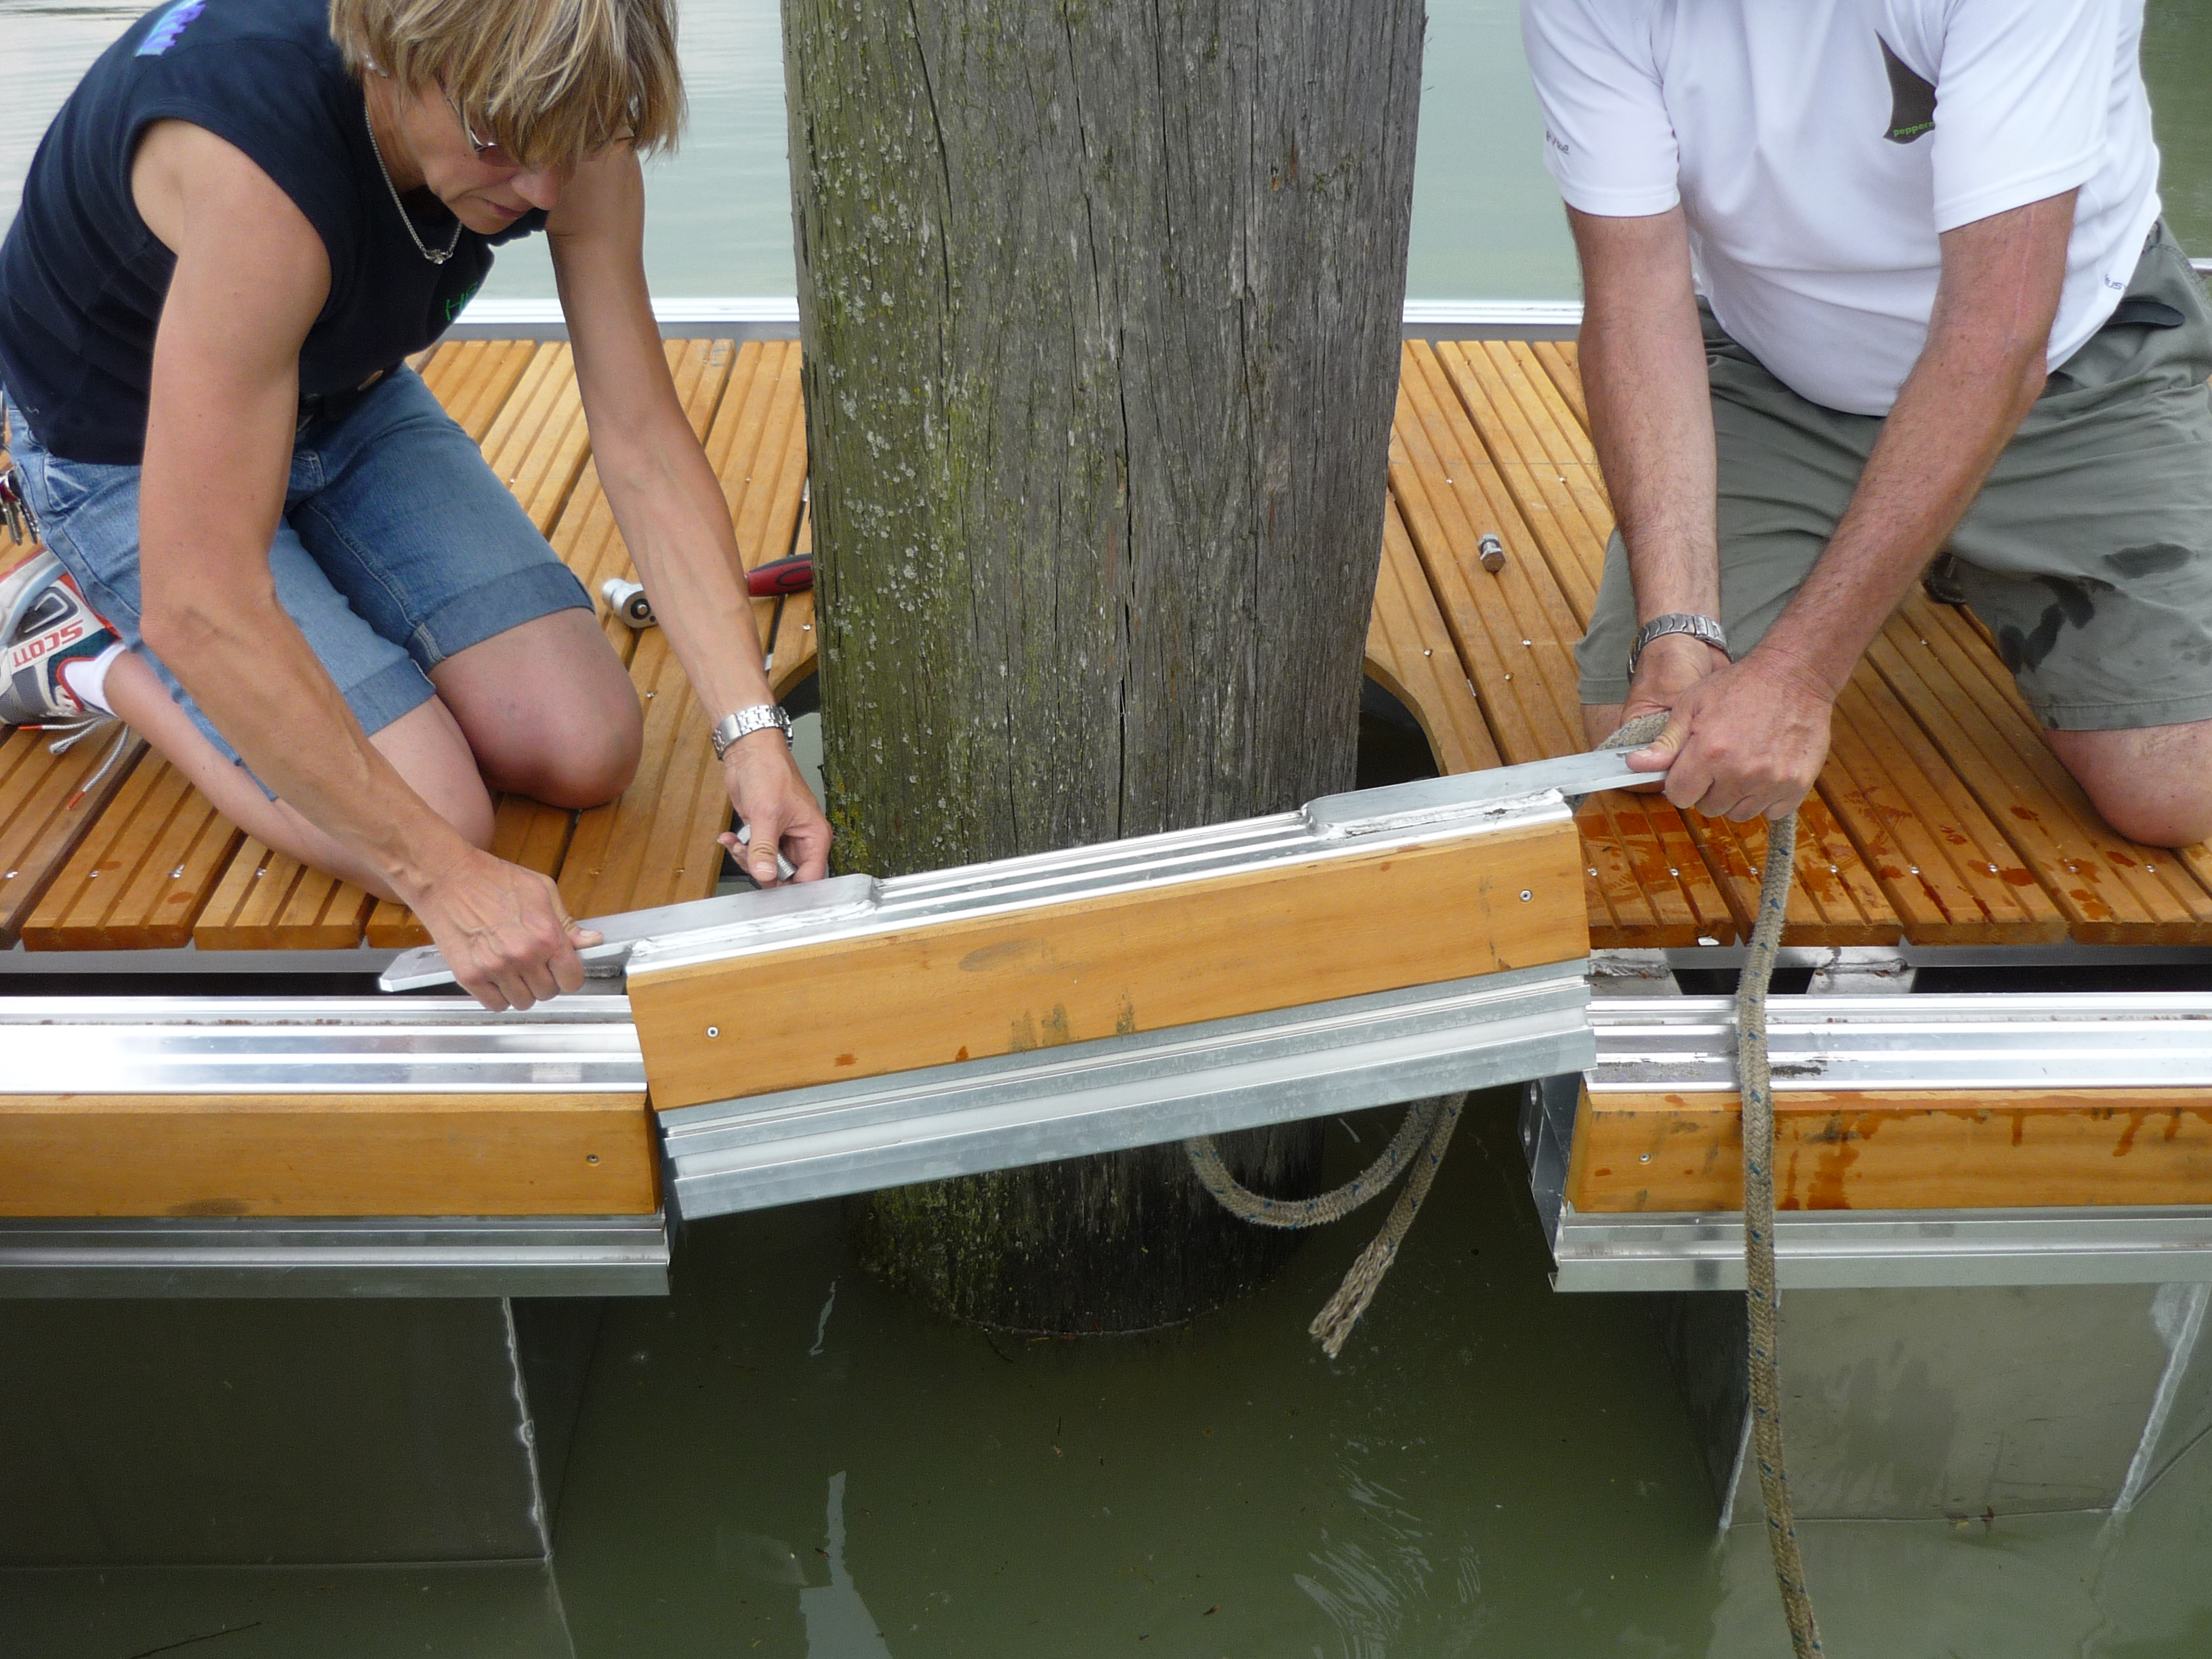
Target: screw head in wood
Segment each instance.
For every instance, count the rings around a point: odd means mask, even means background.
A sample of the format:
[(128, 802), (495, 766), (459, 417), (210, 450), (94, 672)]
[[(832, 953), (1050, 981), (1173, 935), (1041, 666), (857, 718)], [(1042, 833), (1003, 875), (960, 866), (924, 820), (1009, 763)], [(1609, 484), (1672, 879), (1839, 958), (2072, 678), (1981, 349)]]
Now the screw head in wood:
[(1530, 902), (1533, 897), (1532, 890), (1521, 890), (1520, 897), (1522, 902)]
[(715, 1038), (719, 1036), (719, 1026), (710, 1025), (706, 1028), (706, 1036), (709, 1038)]

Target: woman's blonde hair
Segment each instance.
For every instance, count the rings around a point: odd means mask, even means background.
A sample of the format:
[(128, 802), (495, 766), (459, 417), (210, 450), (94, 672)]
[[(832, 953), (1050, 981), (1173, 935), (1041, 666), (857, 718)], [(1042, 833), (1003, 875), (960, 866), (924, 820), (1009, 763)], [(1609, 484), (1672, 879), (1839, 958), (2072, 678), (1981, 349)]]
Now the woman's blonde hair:
[(677, 58), (675, 0), (331, 0), (330, 30), (353, 74), (384, 73), (408, 88), (440, 87), (480, 140), (501, 145), (526, 165), (566, 165), (626, 139), (641, 154), (672, 147), (684, 117), (684, 96)]

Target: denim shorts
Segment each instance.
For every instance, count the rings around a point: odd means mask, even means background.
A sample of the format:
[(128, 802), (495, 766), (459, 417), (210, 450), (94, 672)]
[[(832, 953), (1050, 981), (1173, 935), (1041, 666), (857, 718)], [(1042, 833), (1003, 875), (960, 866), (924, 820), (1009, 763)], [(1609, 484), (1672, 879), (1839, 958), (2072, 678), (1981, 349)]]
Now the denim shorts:
[[(586, 592), (485, 462), (477, 444), (449, 417), (416, 374), (404, 367), (380, 382), (339, 418), (307, 420), (296, 437), (283, 508), (270, 551), (276, 596), (342, 693), (364, 731), (374, 734), (434, 695), (426, 673), (447, 658), (517, 625), (568, 608), (591, 608)], [(138, 467), (75, 461), (47, 452), (11, 400), (6, 407), (11, 445), (43, 538), (98, 611), (155, 672), (222, 754), (236, 763), (238, 754), (141, 638)]]
[[(2124, 299), (2131, 303), (2054, 372), (1946, 544), (1969, 607), (1990, 629), (2023, 696), (2046, 726), (2069, 731), (2138, 728), (2212, 719), (2212, 316), (2203, 291), (2171, 235), (2154, 230)], [(1850, 501), (1883, 421), (1816, 406), (1778, 380), (1703, 310), (1717, 457), (1722, 621), (1736, 656), (1755, 645), (1803, 582)], [(1619, 534), (1612, 538), (1589, 629), (1578, 652), (1584, 703), (1621, 702), (1637, 611)]]

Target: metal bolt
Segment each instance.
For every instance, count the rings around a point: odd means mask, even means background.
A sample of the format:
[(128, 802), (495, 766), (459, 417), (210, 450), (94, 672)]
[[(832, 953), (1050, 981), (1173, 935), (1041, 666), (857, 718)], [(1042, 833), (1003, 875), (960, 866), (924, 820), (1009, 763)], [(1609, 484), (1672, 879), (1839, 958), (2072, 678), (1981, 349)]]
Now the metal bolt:
[(709, 1038), (715, 1038), (719, 1036), (719, 1026), (710, 1025), (706, 1028), (706, 1036)]
[(1502, 539), (1494, 533), (1486, 533), (1480, 537), (1478, 544), (1479, 562), (1486, 571), (1495, 574), (1502, 570), (1506, 562), (1506, 556)]
[(586, 1154), (586, 1164), (596, 1164), (600, 1161), (599, 1154)]

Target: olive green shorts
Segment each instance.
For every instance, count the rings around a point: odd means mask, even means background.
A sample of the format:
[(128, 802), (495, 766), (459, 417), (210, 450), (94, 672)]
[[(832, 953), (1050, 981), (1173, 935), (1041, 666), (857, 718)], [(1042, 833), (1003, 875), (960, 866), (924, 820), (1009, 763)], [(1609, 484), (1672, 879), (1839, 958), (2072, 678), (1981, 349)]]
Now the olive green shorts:
[[(1969, 606), (1990, 629), (2030, 705), (2051, 728), (2090, 730), (2151, 726), (2212, 718), (2212, 311), (2179, 246), (2154, 228), (2116, 318), (2055, 372), (1947, 544)], [(1849, 502), (1883, 421), (1828, 410), (1797, 396), (1723, 331), (1702, 304), (1717, 443), (1723, 623), (1735, 655), (1754, 646), (1802, 583)], [(1583, 702), (1620, 703), (1637, 613), (1619, 534), (1611, 539), (1590, 629), (1577, 650)]]

